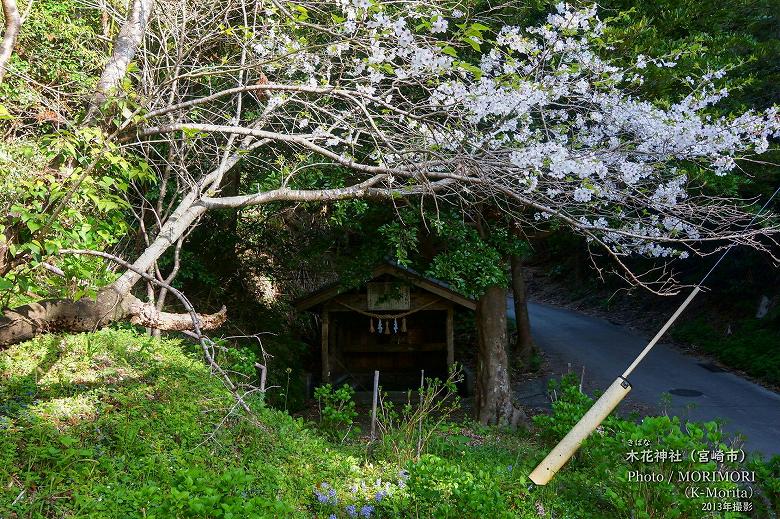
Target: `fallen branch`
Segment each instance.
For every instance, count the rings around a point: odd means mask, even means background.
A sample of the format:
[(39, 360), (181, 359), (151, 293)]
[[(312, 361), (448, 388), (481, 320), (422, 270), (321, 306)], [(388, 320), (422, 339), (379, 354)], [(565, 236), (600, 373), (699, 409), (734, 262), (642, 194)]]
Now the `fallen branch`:
[(53, 300), (34, 303), (12, 310), (7, 310), (0, 319), (0, 346), (16, 343), (21, 335), (33, 336), (46, 331), (90, 332), (103, 327), (115, 321), (128, 320), (134, 324), (172, 331), (191, 331), (200, 344), (207, 362), (213, 371), (219, 374), (225, 385), (242, 408), (253, 418), (253, 413), (236, 386), (214, 359), (211, 347), (213, 343), (202, 331), (222, 326), (226, 319), (226, 310), (224, 306), (215, 314), (199, 314), (184, 294), (174, 287), (135, 267), (121, 258), (106, 252), (76, 249), (61, 249), (59, 254), (88, 255), (106, 259), (134, 272), (148, 281), (165, 289), (179, 299), (188, 313), (180, 314), (158, 311), (154, 304), (144, 302), (130, 294), (123, 294), (110, 285), (100, 290), (95, 298), (84, 298), (78, 301), (68, 300)]
[[(148, 281), (164, 288), (178, 298), (189, 314), (192, 329), (202, 348), (206, 359), (212, 369), (220, 374), (226, 386), (237, 400), (244, 410), (253, 416), (252, 411), (238, 392), (236, 387), (221, 367), (216, 363), (209, 347), (210, 340), (201, 333), (203, 329), (215, 328), (223, 324), (226, 318), (226, 306), (222, 307), (220, 311), (214, 314), (206, 315), (198, 314), (191, 303), (181, 291), (145, 272), (136, 269), (131, 264), (120, 258), (111, 254), (99, 251), (71, 249), (62, 249), (61, 254), (89, 255), (103, 258), (116, 263), (123, 267), (134, 271)], [(188, 329), (183, 324), (182, 315), (156, 311), (155, 305), (141, 302), (141, 307), (137, 313), (131, 317), (131, 322), (149, 327), (156, 327), (161, 329), (181, 331)], [(171, 324), (171, 328), (163, 327)]]

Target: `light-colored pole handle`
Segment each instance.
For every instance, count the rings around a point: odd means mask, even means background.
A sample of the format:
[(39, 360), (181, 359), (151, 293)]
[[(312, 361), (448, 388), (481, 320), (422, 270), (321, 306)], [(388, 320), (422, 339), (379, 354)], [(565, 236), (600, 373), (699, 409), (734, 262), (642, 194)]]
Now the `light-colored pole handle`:
[(536, 485), (546, 485), (551, 479), (579, 448), (582, 443), (616, 407), (630, 391), (631, 386), (625, 378), (619, 377), (593, 405), (581, 419), (532, 472), (529, 477)]

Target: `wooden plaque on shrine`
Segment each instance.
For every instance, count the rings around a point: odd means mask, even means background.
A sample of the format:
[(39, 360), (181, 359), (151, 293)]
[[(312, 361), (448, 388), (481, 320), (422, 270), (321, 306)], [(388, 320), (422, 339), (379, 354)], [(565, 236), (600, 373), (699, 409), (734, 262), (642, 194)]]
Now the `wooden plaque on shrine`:
[(408, 284), (393, 282), (371, 282), (367, 284), (367, 308), (370, 310), (410, 310), (410, 292)]

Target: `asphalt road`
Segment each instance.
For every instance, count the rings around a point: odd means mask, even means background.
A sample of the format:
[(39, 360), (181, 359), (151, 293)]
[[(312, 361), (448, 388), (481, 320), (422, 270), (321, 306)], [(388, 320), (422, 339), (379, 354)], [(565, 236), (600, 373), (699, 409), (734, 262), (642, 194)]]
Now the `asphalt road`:
[[(746, 450), (756, 450), (767, 455), (780, 454), (780, 395), (727, 371), (721, 371), (704, 360), (684, 354), (665, 344), (658, 344), (630, 376), (632, 390), (617, 410), (623, 413), (635, 409), (650, 413), (661, 410), (662, 394), (671, 393), (671, 404), (666, 406), (668, 414), (695, 421), (706, 421), (720, 418), (724, 420), (724, 430), (730, 433), (743, 433)], [(618, 325), (573, 311), (531, 302), (529, 310), (533, 338), (549, 361), (555, 376), (570, 370), (581, 376), (584, 365), (584, 389), (591, 394), (594, 389), (604, 390), (620, 375), (647, 343), (649, 339)], [(546, 392), (546, 377), (519, 383), (517, 389), (518, 397), (525, 403), (534, 406), (550, 405)], [(508, 303), (508, 316), (514, 317), (511, 299)]]

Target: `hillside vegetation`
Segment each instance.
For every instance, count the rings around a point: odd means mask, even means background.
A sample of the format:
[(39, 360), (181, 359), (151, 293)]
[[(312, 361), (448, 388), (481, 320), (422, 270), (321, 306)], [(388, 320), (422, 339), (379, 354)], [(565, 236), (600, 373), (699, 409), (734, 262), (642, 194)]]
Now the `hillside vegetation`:
[[(250, 421), (190, 346), (177, 340), (155, 340), (128, 330), (107, 330), (91, 334), (41, 337), (0, 352), (0, 516), (4, 518), (31, 517), (358, 517), (541, 517), (619, 517), (634, 509), (637, 517), (698, 517), (702, 500), (685, 500), (682, 485), (627, 483), (626, 472), (633, 467), (624, 460), (626, 439), (648, 438), (662, 448), (689, 449), (721, 444), (717, 424), (683, 425), (666, 417), (646, 418), (641, 425), (612, 417), (572, 464), (547, 487), (531, 489), (527, 474), (592, 401), (571, 383), (563, 382), (553, 417), (537, 417), (538, 434), (446, 422), (432, 429), (432, 436), (420, 458), (403, 456), (396, 429), (389, 430), (386, 441), (369, 445), (366, 438), (355, 436), (345, 441), (316, 424), (264, 406), (260, 395), (249, 400), (256, 416)], [(779, 465), (752, 464), (762, 475), (756, 506), (777, 505)], [(686, 462), (642, 467), (661, 474), (691, 466)], [(715, 488), (734, 488), (731, 483), (715, 483)], [(750, 517), (731, 512), (726, 517)], [(425, 430), (434, 427), (426, 419)]]
[[(697, 424), (664, 415), (609, 417), (548, 486), (534, 487), (527, 475), (594, 403), (573, 377), (552, 383), (552, 412), (526, 418), (510, 376), (540, 367), (527, 322), (516, 322), (516, 345), (510, 345), (504, 318), (508, 290), (524, 309), (523, 269), (535, 261), (581, 291), (596, 283), (610, 291), (645, 287), (665, 295), (701, 279), (717, 251), (739, 244), (708, 286), (734, 304), (681, 325), (675, 332), (731, 365), (771, 383), (779, 383), (778, 200), (754, 223), (753, 216), (778, 183), (780, 25), (774, 0), (725, 2), (608, 0), (601, 5), (532, 2), (331, 0), (198, 2), (194, 0), (0, 0), (4, 7), (18, 4), (21, 25), (0, 74), (0, 518), (476, 518), (777, 518), (780, 505), (780, 458), (694, 462), (691, 452), (739, 450), (741, 439), (723, 436), (719, 422)], [(338, 279), (345, 289), (362, 286), (376, 265), (391, 259), (476, 300), (478, 312), (453, 318), (467, 336), (456, 359), (476, 374), (476, 396), (461, 406), (452, 381), (432, 381), (402, 402), (380, 407), (379, 435), (372, 442), (352, 388), (319, 385), (321, 322), (294, 309), (294, 299)], [(678, 473), (755, 470), (755, 483), (710, 482), (696, 498)], [(640, 443), (655, 452), (684, 452), (680, 461), (637, 462), (628, 456)], [(765, 295), (773, 302), (765, 319), (753, 319), (754, 298)], [(733, 502), (750, 493), (750, 509), (707, 509)], [(261, 391), (257, 362), (268, 366), (266, 392)], [(712, 315), (729, 317), (723, 327)]]

